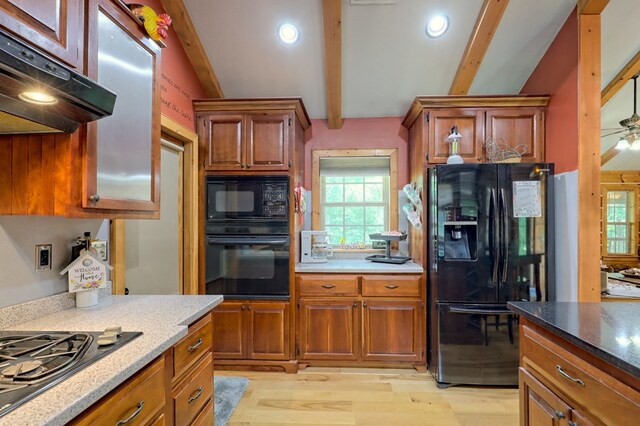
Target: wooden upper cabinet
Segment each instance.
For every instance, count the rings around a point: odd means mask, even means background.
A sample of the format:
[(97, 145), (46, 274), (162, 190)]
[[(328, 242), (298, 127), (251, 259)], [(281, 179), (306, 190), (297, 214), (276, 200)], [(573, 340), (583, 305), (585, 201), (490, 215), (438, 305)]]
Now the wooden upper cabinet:
[(0, 3), (0, 26), (12, 32), (46, 53), (70, 66), (83, 71), (83, 37), (84, 29), (83, 0), (50, 0), (46, 1), (38, 0), (5, 0)]
[(544, 119), (544, 108), (523, 108), (503, 109), (486, 110), (486, 139), (494, 138), (500, 143), (515, 148), (519, 145), (522, 145), (522, 162), (535, 162), (544, 160), (544, 142), (545, 138)]
[(288, 170), (289, 151), (288, 149), (289, 141), (289, 128), (292, 121), (289, 114), (251, 114), (246, 117), (247, 128), (246, 143), (246, 168), (256, 170)]
[(211, 99), (194, 101), (197, 118), (197, 128), (200, 144), (200, 156), (204, 159), (202, 166), (205, 171), (234, 171), (253, 172), (288, 171), (292, 168), (292, 159), (302, 158), (304, 138), (304, 132), (311, 124), (303, 104), (301, 98), (261, 98), (259, 99)]
[[(462, 138), (459, 144), (459, 155), (468, 163), (489, 162), (485, 145), (488, 139), (496, 138), (500, 144), (513, 147), (524, 145), (522, 158), (524, 162), (545, 162), (545, 111), (549, 100), (548, 96), (515, 95), (513, 96), (425, 96), (416, 98), (402, 121), (403, 126), (409, 129), (412, 144), (421, 144), (427, 155), (426, 162), (432, 164), (445, 163), (450, 153), (450, 147), (446, 140), (453, 126), (457, 126)], [(418, 117), (427, 117), (428, 122), (424, 123)]]
[(210, 170), (242, 170), (244, 163), (244, 152), (242, 140), (243, 136), (243, 116), (239, 114), (208, 115), (204, 120), (204, 128), (206, 145), (205, 169)]
[(81, 206), (85, 209), (95, 209), (103, 211), (122, 211), (149, 212), (149, 217), (159, 212), (160, 184), (160, 86), (159, 82), (160, 46), (149, 38), (138, 20), (131, 16), (121, 3), (111, 0), (89, 0), (87, 11), (88, 27), (86, 44), (87, 50), (88, 76), (118, 94), (113, 115), (86, 125), (86, 154), (84, 159), (85, 185), (83, 189)]
[(446, 163), (447, 159), (450, 154), (450, 144), (447, 140), (453, 126), (457, 126), (462, 138), (459, 143), (458, 152), (465, 162), (480, 162), (482, 158), (484, 134), (484, 111), (477, 109), (451, 109), (447, 110), (434, 110), (429, 112), (428, 117), (428, 159), (429, 163)]

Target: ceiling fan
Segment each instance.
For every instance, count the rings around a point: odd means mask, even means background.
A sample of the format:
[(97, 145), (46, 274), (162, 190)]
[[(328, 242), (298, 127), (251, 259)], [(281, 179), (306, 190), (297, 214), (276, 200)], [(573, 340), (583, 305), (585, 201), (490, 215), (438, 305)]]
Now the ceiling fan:
[(625, 134), (621, 135), (619, 140), (615, 147), (618, 150), (624, 150), (628, 149), (633, 150), (640, 150), (640, 116), (636, 113), (637, 103), (637, 79), (640, 74), (639, 74), (632, 77), (634, 89), (633, 104), (633, 114), (631, 117), (624, 119), (619, 122), (622, 127), (609, 129), (602, 129), (603, 132), (602, 137), (604, 137), (626, 132)]

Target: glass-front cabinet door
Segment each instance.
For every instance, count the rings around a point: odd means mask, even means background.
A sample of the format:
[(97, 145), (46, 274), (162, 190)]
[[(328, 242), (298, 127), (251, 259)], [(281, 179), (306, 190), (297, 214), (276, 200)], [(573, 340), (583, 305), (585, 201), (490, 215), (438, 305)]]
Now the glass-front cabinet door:
[(86, 179), (82, 203), (83, 208), (131, 211), (157, 211), (159, 207), (160, 104), (158, 79), (159, 55), (159, 46), (145, 34), (141, 26), (116, 2), (105, 0), (90, 1), (89, 20), (94, 29), (93, 36), (88, 37), (88, 64), (89, 76), (116, 93), (117, 97), (113, 115), (89, 124), (87, 128), (87, 154), (84, 168)]

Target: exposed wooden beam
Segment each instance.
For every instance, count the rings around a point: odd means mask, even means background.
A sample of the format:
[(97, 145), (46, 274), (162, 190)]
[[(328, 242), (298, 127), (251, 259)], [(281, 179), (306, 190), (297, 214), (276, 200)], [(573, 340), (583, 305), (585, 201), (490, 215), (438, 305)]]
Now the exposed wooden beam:
[(640, 49), (636, 54), (620, 71), (607, 85), (601, 92), (601, 105), (603, 106), (621, 90), (624, 85), (634, 76), (640, 72)]
[(328, 127), (331, 129), (338, 129), (342, 127), (341, 104), (341, 26), (341, 0), (323, 0), (324, 53), (325, 53), (326, 94)]
[[(640, 73), (640, 50), (636, 54), (621, 70), (609, 83), (601, 92), (601, 106), (603, 106), (621, 90), (624, 85), (634, 76)], [(605, 164), (621, 152), (613, 147), (602, 154), (601, 165)]]
[(211, 63), (198, 36), (183, 0), (161, 0), (164, 10), (171, 16), (174, 28), (198, 78), (204, 87), (208, 97), (215, 98), (223, 98), (224, 94), (214, 71)]
[(467, 95), (482, 61), (509, 2), (509, 0), (485, 0), (482, 6), (473, 30), (451, 86), (449, 95)]
[(602, 12), (609, 2), (609, 0), (578, 0), (578, 14), (591, 15), (598, 15)]
[(601, 17), (597, 15), (578, 15), (578, 138), (580, 142), (578, 148), (578, 302), (600, 302), (599, 262), (600, 258), (600, 189), (601, 147), (600, 129), (601, 117), (600, 89), (601, 85)]
[(601, 155), (601, 166), (603, 166), (620, 152), (622, 151), (615, 149), (615, 144), (614, 146), (610, 148)]

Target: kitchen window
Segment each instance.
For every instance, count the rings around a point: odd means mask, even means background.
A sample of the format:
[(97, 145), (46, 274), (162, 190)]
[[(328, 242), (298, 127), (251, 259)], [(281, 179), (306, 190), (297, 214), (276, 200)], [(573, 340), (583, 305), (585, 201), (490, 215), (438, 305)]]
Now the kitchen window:
[(336, 247), (343, 245), (351, 249), (369, 249), (373, 246), (368, 234), (381, 232), (392, 229), (397, 229), (397, 152), (394, 148), (387, 150), (333, 150), (313, 152), (313, 185), (312, 190), (313, 202), (313, 229), (328, 231), (330, 242)]
[(638, 193), (637, 189), (629, 189), (618, 186), (613, 186), (603, 185), (603, 215), (602, 213), (603, 256), (637, 256), (636, 252), (638, 231), (637, 224), (638, 224), (637, 209)]

